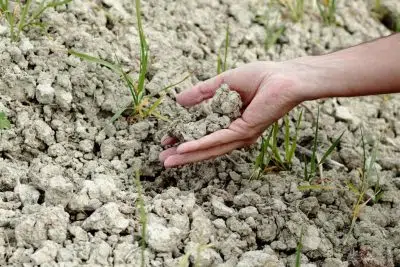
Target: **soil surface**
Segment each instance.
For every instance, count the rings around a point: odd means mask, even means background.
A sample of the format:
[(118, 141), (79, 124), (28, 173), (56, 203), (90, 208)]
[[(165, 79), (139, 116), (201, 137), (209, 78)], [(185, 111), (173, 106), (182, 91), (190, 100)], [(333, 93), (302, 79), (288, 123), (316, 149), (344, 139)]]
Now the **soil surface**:
[[(296, 23), (291, 21), (284, 5), (270, 5), (269, 1), (200, 0), (192, 1), (142, 0), (143, 25), (150, 47), (150, 62), (146, 89), (151, 95), (193, 72), (189, 80), (171, 89), (159, 108), (159, 112), (174, 124), (152, 117), (137, 122), (123, 116), (112, 124), (111, 116), (131, 101), (129, 92), (121, 78), (106, 67), (83, 61), (67, 53), (69, 48), (115, 62), (117, 60), (137, 78), (139, 67), (139, 42), (134, 9), (131, 0), (102, 0), (94, 1), (74, 0), (69, 4), (45, 11), (41, 19), (47, 26), (44, 32), (36, 28), (25, 31), (19, 42), (10, 42), (8, 24), (0, 22), (0, 110), (7, 114), (12, 124), (10, 129), (1, 131), (0, 148), (0, 266), (140, 266), (142, 230), (137, 204), (139, 196), (134, 179), (136, 170), (140, 169), (147, 216), (145, 266), (207, 266), (230, 267), (295, 266), (297, 244), (302, 240), (301, 265), (331, 267), (354, 266), (400, 266), (400, 95), (391, 95), (344, 99), (333, 99), (308, 102), (291, 112), (293, 126), (300, 108), (304, 110), (298, 145), (311, 151), (318, 105), (321, 109), (318, 142), (322, 153), (345, 130), (337, 149), (330, 158), (344, 166), (324, 166), (321, 175), (314, 183), (329, 185), (331, 190), (300, 190), (298, 186), (310, 185), (303, 178), (303, 152), (296, 153), (292, 171), (266, 172), (260, 179), (250, 179), (259, 144), (216, 159), (175, 169), (164, 169), (158, 160), (161, 139), (168, 131), (182, 141), (195, 139), (227, 126), (238, 115), (241, 105), (238, 95), (223, 87), (210, 103), (188, 110), (175, 103), (174, 94), (216, 74), (218, 53), (224, 41), (227, 21), (231, 32), (228, 61), (229, 68), (257, 60), (285, 60), (307, 55), (323, 54), (391, 34), (390, 30), (371, 14), (371, 2), (362, 0), (337, 1), (336, 26), (324, 26), (315, 5), (307, 5), (303, 21)], [(359, 185), (359, 171), (363, 164), (362, 133), (368, 156), (376, 147), (377, 159), (368, 182), (371, 186), (364, 200), (372, 196), (378, 183), (383, 193), (379, 200), (363, 206), (351, 232), (352, 215), (357, 196), (347, 185)], [(270, 23), (284, 24), (287, 28), (274, 47), (265, 50), (267, 16)], [(400, 14), (400, 2), (393, 0), (384, 4), (391, 10)]]

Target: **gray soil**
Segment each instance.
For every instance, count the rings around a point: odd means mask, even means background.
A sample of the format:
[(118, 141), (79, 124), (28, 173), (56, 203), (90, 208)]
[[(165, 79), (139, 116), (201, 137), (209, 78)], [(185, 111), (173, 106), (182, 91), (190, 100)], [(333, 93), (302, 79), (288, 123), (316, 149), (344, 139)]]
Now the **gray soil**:
[[(297, 153), (292, 172), (266, 173), (259, 180), (249, 179), (258, 146), (235, 151), (221, 158), (166, 171), (158, 161), (161, 139), (168, 131), (182, 141), (197, 138), (227, 126), (238, 114), (241, 105), (237, 94), (231, 93), (224, 86), (210, 103), (188, 110), (176, 104), (174, 94), (216, 74), (217, 53), (225, 37), (225, 24), (229, 21), (231, 32), (229, 67), (257, 60), (286, 60), (301, 56), (322, 54), (388, 35), (390, 31), (370, 14), (370, 4), (362, 0), (338, 1), (337, 26), (323, 26), (316, 6), (307, 6), (304, 20), (300, 23), (291, 22), (284, 7), (269, 8), (264, 1), (204, 0), (188, 1), (154, 0), (143, 1), (144, 29), (150, 45), (151, 59), (146, 89), (151, 94), (195, 71), (191, 78), (173, 89), (158, 110), (176, 124), (172, 129), (169, 123), (153, 118), (134, 122), (123, 117), (111, 124), (112, 115), (131, 100), (129, 92), (119, 77), (107, 68), (85, 62), (65, 52), (70, 48), (113, 61), (117, 58), (128, 69), (137, 70), (139, 65), (139, 46), (133, 7), (130, 0), (113, 1), (109, 0), (95, 1), (74, 0), (66, 6), (46, 11), (41, 19), (49, 26), (44, 33), (35, 28), (25, 32), (19, 42), (13, 44), (8, 37), (8, 28), (3, 20), (0, 24), (0, 110), (7, 113), (12, 123), (11, 129), (0, 132), (0, 266), (140, 266), (141, 254), (140, 248), (141, 228), (137, 206), (138, 192), (134, 182), (134, 172), (140, 169), (148, 220), (145, 259), (146, 266), (207, 266), (230, 267), (294, 266), (298, 241), (302, 236), (301, 266), (339, 267), (344, 266), (400, 266), (400, 95), (324, 100), (305, 103), (306, 108), (299, 136), (299, 145), (311, 149), (313, 137), (313, 124), (318, 104), (321, 108), (319, 142), (323, 152), (343, 130), (347, 130), (332, 158), (345, 167), (324, 167), (322, 180), (335, 188), (327, 191), (315, 190), (299, 191), (298, 185), (307, 185), (302, 176), (303, 155)], [(377, 162), (370, 183), (375, 185), (378, 179), (383, 194), (377, 203), (369, 202), (360, 212), (353, 231), (349, 233), (356, 195), (345, 186), (349, 183), (357, 184), (362, 161), (361, 128), (365, 137), (367, 150), (377, 147)], [(263, 47), (266, 34), (263, 18), (268, 10), (270, 20), (286, 23), (287, 29), (276, 45), (267, 51)], [(400, 12), (399, 1), (387, 1), (390, 10)]]

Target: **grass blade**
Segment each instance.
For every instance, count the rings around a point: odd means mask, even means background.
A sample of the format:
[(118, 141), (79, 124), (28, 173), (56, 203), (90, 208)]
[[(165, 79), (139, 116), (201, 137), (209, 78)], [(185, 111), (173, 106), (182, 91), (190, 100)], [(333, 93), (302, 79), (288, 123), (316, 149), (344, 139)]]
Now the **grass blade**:
[(25, 23), (26, 18), (28, 13), (28, 11), (31, 5), (32, 0), (27, 0), (24, 5), (21, 13), (18, 25), (18, 29), (17, 36), (19, 36), (26, 24)]
[(316, 169), (317, 155), (316, 157), (317, 143), (319, 127), (319, 121), (320, 109), (318, 105), (318, 110), (316, 122), (316, 128), (314, 137), (314, 141), (313, 145), (312, 154), (310, 165), (310, 179), (315, 173)]
[(123, 113), (126, 109), (127, 110), (128, 107), (129, 109), (129, 106), (125, 106), (127, 107), (124, 107), (120, 109), (115, 113), (111, 119), (111, 122), (115, 122)]
[(227, 24), (225, 36), (224, 47), (224, 59), (222, 60), (221, 54), (221, 50), (222, 48), (220, 47), (217, 57), (217, 74), (219, 74), (226, 71), (228, 69), (227, 62), (228, 53), (230, 40), (230, 35), (229, 28), (230, 30), (229, 24)]
[(223, 71), (225, 72), (227, 69), (227, 61), (229, 45), (230, 41), (229, 24), (227, 24), (225, 39), (225, 45), (224, 58)]
[(155, 110), (161, 103), (163, 99), (162, 98), (162, 97), (158, 98), (144, 113), (144, 117), (146, 117), (152, 114)]
[(156, 94), (159, 94), (165, 92), (174, 87), (182, 83), (190, 77), (193, 73), (194, 72), (191, 72), (181, 80), (177, 82), (172, 84), (165, 87), (159, 92)]
[(143, 98), (145, 89), (144, 87), (145, 83), (145, 80), (147, 72), (149, 49), (145, 36), (142, 23), (141, 16), (141, 11), (140, 0), (135, 0), (136, 14), (139, 34), (140, 42), (140, 69), (138, 82), (138, 86), (136, 91), (137, 97), (139, 101)]
[(140, 180), (140, 171), (136, 169), (135, 175), (135, 179), (134, 179), (137, 190), (138, 197), (137, 200), (136, 205), (139, 211), (139, 222), (141, 226), (141, 238), (140, 242), (141, 252), (141, 267), (145, 267), (145, 252), (147, 245), (147, 212), (146, 212), (144, 200), (143, 195), (143, 191), (142, 186)]
[(73, 55), (90, 62), (94, 63), (99, 64), (108, 68), (112, 70), (120, 75), (123, 75), (124, 73), (124, 72), (120, 66), (98, 58), (91, 56), (87, 54), (78, 52), (74, 50), (70, 49), (69, 51), (68, 49), (68, 53)]
[(286, 161), (288, 161), (287, 156), (289, 155), (290, 143), (290, 128), (288, 115), (285, 115), (283, 121), (284, 119), (284, 145), (285, 149)]
[[(271, 129), (267, 137), (267, 138), (262, 137), (262, 141), (259, 154), (258, 155), (256, 159), (254, 164), (254, 168), (255, 172), (258, 171), (257, 178), (258, 179), (261, 175), (264, 170), (268, 165), (270, 160), (270, 157), (267, 158), (267, 160), (265, 159), (267, 154), (268, 154), (268, 149), (273, 130)], [(253, 177), (255, 176), (253, 172), (252, 178)]]
[(282, 159), (281, 159), (277, 145), (278, 138), (279, 126), (278, 122), (275, 122), (273, 126), (272, 144), (272, 152), (274, 156), (274, 158), (277, 162), (278, 164), (282, 166), (283, 164)]
[(338, 145), (342, 137), (345, 132), (344, 130), (341, 135), (334, 141), (327, 151), (326, 151), (321, 159), (318, 164), (319, 165), (323, 164), (327, 158), (333, 151)]
[(309, 182), (310, 178), (308, 174), (308, 165), (306, 156), (304, 154), (303, 158), (304, 162), (304, 178), (307, 182), (308, 180)]
[(302, 118), (303, 110), (301, 110), (295, 127), (295, 135), (293, 140), (292, 141), (291, 147), (289, 151), (289, 153), (287, 157), (287, 160), (291, 166), (291, 163), (295, 153), (297, 145), (298, 133), (299, 131)]
[(300, 267), (301, 265), (301, 253), (303, 246), (302, 242), (304, 231), (304, 226), (302, 226), (300, 236), (296, 249), (296, 256), (295, 265), (296, 267)]
[(334, 190), (335, 188), (331, 186), (315, 185), (308, 185), (306, 186), (299, 186), (296, 188), (300, 191), (315, 190), (323, 190), (327, 191)]

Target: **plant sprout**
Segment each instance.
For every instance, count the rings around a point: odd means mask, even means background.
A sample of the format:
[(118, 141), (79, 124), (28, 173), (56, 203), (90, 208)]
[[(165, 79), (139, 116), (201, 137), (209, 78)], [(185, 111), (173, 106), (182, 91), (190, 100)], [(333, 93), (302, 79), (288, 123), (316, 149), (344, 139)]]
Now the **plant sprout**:
[(254, 164), (255, 172), (253, 176), (259, 178), (261, 174), (265, 171), (272, 161), (274, 165), (278, 170), (290, 170), (292, 166), (292, 161), (296, 150), (297, 144), (298, 132), (302, 118), (302, 111), (301, 111), (297, 120), (295, 127), (295, 132), (293, 136), (290, 135), (290, 125), (288, 115), (285, 116), (283, 120), (284, 132), (283, 145), (284, 143), (284, 154), (282, 158), (278, 145), (279, 122), (274, 123), (271, 130), (266, 138), (262, 137), (262, 142), (259, 153), (256, 159)]
[(62, 1), (53, 0), (47, 3), (47, 1), (40, 1), (37, 7), (32, 10), (32, 0), (28, 0), (24, 1), (20, 0), (16, 1), (0, 0), (0, 19), (3, 15), (9, 26), (10, 30), (10, 35), (12, 42), (19, 41), (21, 32), (31, 27), (37, 27), (44, 28), (45, 24), (40, 21), (41, 16), (45, 10), (66, 4), (67, 4), (73, 0), (60, 0)]
[(222, 60), (221, 53), (221, 48), (220, 48), (217, 59), (217, 74), (219, 74), (226, 71), (228, 69), (227, 65), (227, 61), (229, 46), (230, 40), (229, 23), (226, 28), (225, 38), (224, 45), (224, 53), (223, 58)]
[(358, 218), (363, 207), (365, 207), (372, 200), (375, 204), (382, 197), (383, 193), (380, 187), (379, 182), (379, 176), (374, 188), (372, 197), (370, 195), (366, 201), (365, 198), (366, 194), (367, 196), (367, 192), (371, 187), (368, 180), (371, 175), (373, 171), (376, 171), (376, 167), (375, 162), (376, 162), (377, 154), (376, 147), (374, 147), (371, 153), (369, 161), (367, 161), (366, 147), (364, 137), (361, 130), (362, 139), (363, 157), (363, 167), (359, 170), (360, 178), (360, 183), (358, 187), (350, 182), (347, 183), (348, 188), (356, 195), (357, 199), (354, 205), (352, 215), (352, 219), (350, 229), (344, 240), (344, 244), (346, 244), (349, 237), (354, 228), (356, 222)]
[(285, 5), (289, 9), (290, 13), (290, 16), (293, 21), (296, 22), (300, 21), (303, 17), (304, 13), (304, 0), (281, 0), (281, 3)]
[(335, 23), (336, 4), (336, 0), (317, 0), (317, 4), (319, 11), (324, 23), (327, 25), (331, 25), (331, 24)]
[(319, 121), (319, 117), (320, 111), (318, 106), (318, 110), (316, 122), (316, 126), (313, 145), (311, 158), (309, 163), (310, 167), (308, 167), (307, 161), (304, 157), (304, 176), (305, 180), (310, 181), (314, 179), (316, 175), (317, 171), (317, 168), (322, 168), (322, 166), (329, 156), (338, 145), (344, 133), (344, 130), (342, 133), (331, 145), (323, 155), (320, 159), (317, 153), (318, 141), (317, 143), (318, 135)]
[(140, 67), (138, 80), (135, 82), (133, 78), (126, 72), (125, 72), (120, 64), (115, 64), (86, 54), (69, 49), (69, 53), (89, 62), (95, 63), (101, 65), (110, 69), (120, 76), (123, 79), (129, 90), (132, 98), (132, 102), (128, 107), (124, 107), (120, 110), (112, 117), (112, 121), (114, 121), (120, 117), (125, 110), (131, 110), (133, 117), (145, 118), (152, 115), (165, 121), (170, 121), (155, 110), (162, 103), (163, 94), (173, 87), (181, 83), (190, 77), (190, 74), (178, 82), (165, 87), (157, 93), (161, 96), (160, 97), (152, 101), (151, 96), (146, 95), (145, 84), (148, 64), (149, 56), (149, 47), (145, 37), (140, 14), (140, 0), (135, 0), (136, 13), (140, 44)]
[(0, 130), (5, 130), (10, 128), (11, 126), (11, 124), (6, 115), (4, 112), (0, 112)]
[(143, 196), (143, 192), (142, 186), (140, 180), (140, 171), (136, 169), (135, 175), (135, 179), (134, 179), (137, 191), (138, 196), (137, 199), (136, 206), (139, 211), (139, 223), (141, 227), (141, 238), (140, 242), (141, 252), (141, 267), (145, 267), (145, 252), (147, 245), (147, 227), (148, 219)]

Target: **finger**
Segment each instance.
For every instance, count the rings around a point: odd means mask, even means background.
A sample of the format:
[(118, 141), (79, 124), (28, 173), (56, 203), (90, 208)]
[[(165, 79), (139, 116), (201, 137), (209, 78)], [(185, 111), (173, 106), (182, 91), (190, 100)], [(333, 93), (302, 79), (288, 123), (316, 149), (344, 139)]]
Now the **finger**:
[(164, 136), (161, 140), (161, 145), (163, 146), (172, 145), (176, 143), (177, 141), (177, 139), (173, 137), (168, 136)]
[(160, 162), (164, 162), (166, 159), (172, 155), (177, 154), (176, 149), (176, 147), (172, 147), (172, 148), (167, 149), (163, 151), (159, 154), (159, 158)]
[(217, 76), (207, 80), (199, 83), (190, 89), (184, 91), (176, 96), (177, 102), (184, 106), (192, 106), (212, 97), (217, 89), (224, 83), (224, 78), (225, 74), (224, 73)]
[(210, 149), (181, 154), (176, 154), (172, 155), (165, 159), (164, 164), (165, 168), (169, 168), (178, 166), (201, 161), (219, 156), (227, 153), (239, 148), (250, 145), (250, 144), (254, 143), (255, 139), (251, 139), (247, 140), (243, 140), (222, 145), (223, 146), (217, 146)]
[(257, 135), (259, 131), (257, 129), (240, 118), (231, 123), (230, 128), (220, 130), (203, 137), (197, 140), (187, 142), (182, 144), (178, 146), (177, 151), (180, 154), (187, 153), (199, 150), (204, 150), (208, 148), (241, 140), (249, 139), (251, 137)]

